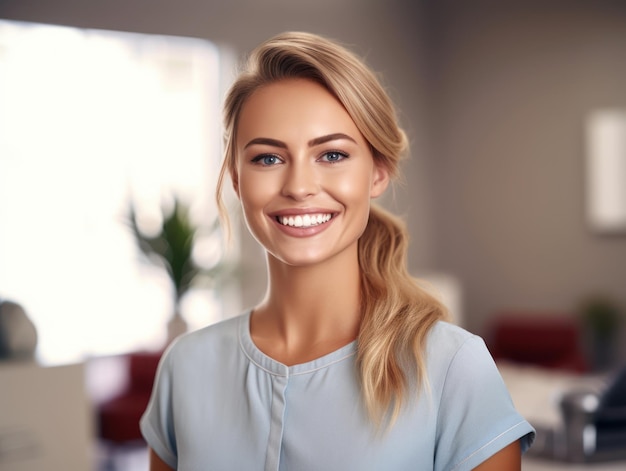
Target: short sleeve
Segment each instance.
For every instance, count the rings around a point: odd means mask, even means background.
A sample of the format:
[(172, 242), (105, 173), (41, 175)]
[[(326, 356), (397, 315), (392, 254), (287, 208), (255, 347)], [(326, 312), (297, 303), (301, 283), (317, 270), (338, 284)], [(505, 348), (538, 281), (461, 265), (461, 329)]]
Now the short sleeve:
[(163, 355), (157, 371), (150, 401), (140, 421), (140, 427), (142, 434), (148, 445), (164, 462), (174, 469), (177, 469), (177, 452), (173, 420), (173, 386), (171, 350), (169, 350)]
[(461, 345), (450, 363), (443, 387), (437, 425), (437, 438), (434, 469), (438, 471), (459, 471), (472, 469), (514, 441), (520, 439), (523, 453), (529, 448), (534, 438), (534, 429), (515, 409), (509, 393), (484, 342), (480, 337), (471, 336)]

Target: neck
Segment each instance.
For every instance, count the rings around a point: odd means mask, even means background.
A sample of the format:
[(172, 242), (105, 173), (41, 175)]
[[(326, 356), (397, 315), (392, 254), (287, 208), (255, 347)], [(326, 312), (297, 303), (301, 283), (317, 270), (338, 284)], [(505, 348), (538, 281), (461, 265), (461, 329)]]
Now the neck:
[(294, 363), (302, 359), (301, 352), (306, 352), (314, 358), (346, 344), (355, 339), (358, 333), (360, 322), (360, 273), (356, 248), (323, 263), (301, 267), (289, 266), (268, 255), (269, 285), (265, 300), (254, 310), (251, 327), (251, 333), (257, 345), (274, 346), (268, 354), (287, 363)]

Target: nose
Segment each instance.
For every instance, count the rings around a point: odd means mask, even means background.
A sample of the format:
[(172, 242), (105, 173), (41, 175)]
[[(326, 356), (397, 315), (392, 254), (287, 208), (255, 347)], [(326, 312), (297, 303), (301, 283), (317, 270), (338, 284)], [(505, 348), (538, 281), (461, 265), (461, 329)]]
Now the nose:
[(285, 178), (282, 190), (283, 195), (299, 201), (303, 200), (317, 193), (319, 187), (316, 175), (314, 169), (304, 163), (293, 160), (289, 165), (288, 171), (285, 174)]

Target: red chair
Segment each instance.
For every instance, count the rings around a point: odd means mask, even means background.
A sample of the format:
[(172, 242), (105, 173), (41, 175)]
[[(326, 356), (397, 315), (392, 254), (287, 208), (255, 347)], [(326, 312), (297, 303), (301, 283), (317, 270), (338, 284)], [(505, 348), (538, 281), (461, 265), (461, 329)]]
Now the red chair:
[(589, 371), (589, 366), (581, 345), (581, 330), (577, 321), (573, 316), (551, 313), (541, 313), (505, 312), (493, 317), (486, 340), (490, 351), (496, 360), (506, 360), (523, 364), (529, 364), (546, 368), (565, 370), (580, 373)]
[(148, 404), (150, 397), (157, 368), (162, 352), (155, 353), (141, 352), (128, 355), (127, 385), (120, 393), (98, 405), (96, 412), (97, 416), (98, 438), (109, 446), (109, 460), (108, 469), (114, 469), (113, 452), (122, 447), (145, 447), (145, 442), (140, 432), (139, 421)]

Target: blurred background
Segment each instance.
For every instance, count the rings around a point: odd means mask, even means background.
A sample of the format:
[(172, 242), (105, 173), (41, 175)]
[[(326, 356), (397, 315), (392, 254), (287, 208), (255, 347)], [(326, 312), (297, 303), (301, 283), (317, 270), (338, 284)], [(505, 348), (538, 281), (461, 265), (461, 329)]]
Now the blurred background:
[[(412, 146), (401, 181), (382, 203), (405, 217), (412, 236), (409, 269), (437, 288), (462, 326), (486, 338), (494, 357), (593, 376), (618, 370), (626, 361), (626, 4), (617, 0), (332, 0), (303, 1), (93, 0), (0, 0), (0, 298), (19, 304), (36, 330), (35, 363), (48, 368), (87, 364), (88, 409), (117, 395), (130, 381), (119, 379), (119, 360), (135, 352), (159, 352), (176, 329), (170, 321), (181, 316), (189, 330), (235, 315), (258, 300), (265, 286), (264, 258), (256, 244), (237, 223), (233, 251), (222, 255), (220, 231), (214, 229), (213, 189), (221, 158), (220, 102), (242, 56), (265, 38), (286, 30), (305, 30), (329, 36), (349, 46), (378, 71), (397, 106)], [(196, 241), (194, 254), (182, 252), (195, 283), (181, 287), (158, 253), (174, 227)], [(18, 447), (37, 448), (26, 435), (12, 436)], [(556, 339), (572, 340), (555, 354)], [(34, 342), (24, 334), (25, 351)]]

